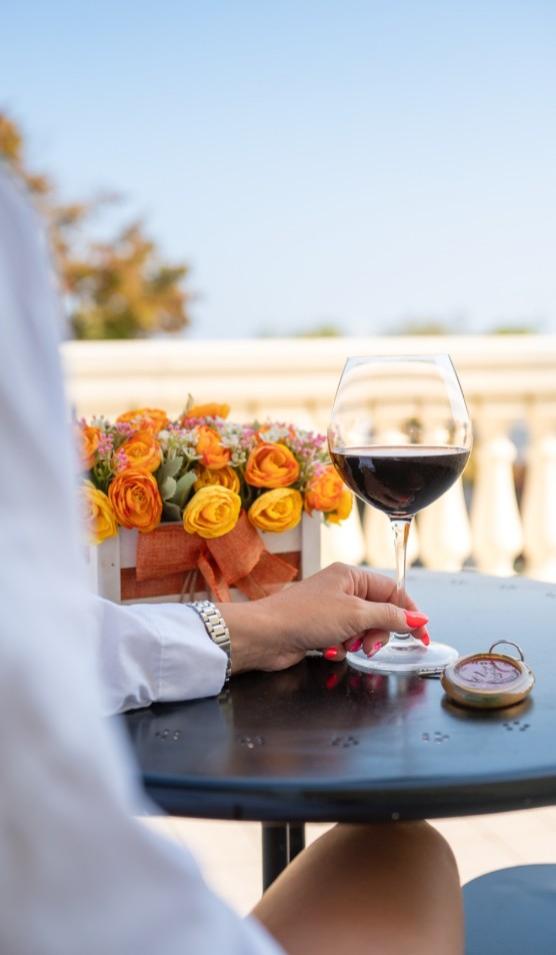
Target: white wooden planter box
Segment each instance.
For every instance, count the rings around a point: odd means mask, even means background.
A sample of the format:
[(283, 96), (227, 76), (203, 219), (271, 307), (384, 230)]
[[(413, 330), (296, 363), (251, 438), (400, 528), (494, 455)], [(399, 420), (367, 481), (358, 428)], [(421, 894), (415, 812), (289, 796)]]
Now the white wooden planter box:
[[(144, 598), (122, 599), (122, 572), (134, 569), (136, 565), (136, 555), (138, 531), (121, 529), (118, 535), (108, 539), (98, 546), (91, 546), (88, 555), (92, 586), (95, 592), (107, 599), (120, 603), (155, 602), (177, 602), (184, 598), (179, 592)], [(292, 530), (282, 533), (262, 533), (262, 540), (267, 551), (276, 555), (296, 553), (300, 555), (299, 579), (303, 579), (319, 570), (321, 565), (320, 541), (321, 537), (321, 518), (304, 515), (300, 524)], [(233, 586), (230, 591), (233, 600), (247, 600), (245, 596)], [(206, 591), (197, 591), (193, 599), (202, 599), (208, 596)]]

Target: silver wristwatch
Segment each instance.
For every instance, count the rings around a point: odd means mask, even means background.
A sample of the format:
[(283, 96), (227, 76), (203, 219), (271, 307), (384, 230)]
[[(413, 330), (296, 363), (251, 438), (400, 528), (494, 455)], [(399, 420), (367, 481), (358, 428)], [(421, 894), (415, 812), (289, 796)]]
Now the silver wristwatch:
[(231, 644), (229, 630), (220, 612), (214, 604), (208, 600), (202, 600), (190, 603), (189, 605), (201, 618), (210, 637), (227, 655), (227, 663), (225, 679), (225, 683), (228, 683), (231, 675)]

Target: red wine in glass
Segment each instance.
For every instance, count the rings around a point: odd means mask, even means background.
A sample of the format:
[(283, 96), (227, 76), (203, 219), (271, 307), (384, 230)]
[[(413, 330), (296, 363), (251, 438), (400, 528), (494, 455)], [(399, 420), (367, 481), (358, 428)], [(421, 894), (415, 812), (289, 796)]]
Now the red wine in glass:
[[(404, 605), (406, 545), (413, 516), (444, 494), (462, 474), (468, 460), (472, 444), (471, 426), (461, 387), (451, 359), (446, 355), (382, 356), (354, 357), (347, 360), (336, 394), (328, 435), (331, 460), (347, 486), (364, 502), (382, 511), (389, 517), (393, 529), (396, 558), (396, 589), (392, 601)], [(384, 673), (439, 672), (458, 656), (457, 651), (446, 644), (433, 642), (427, 648), (410, 634), (392, 634), (386, 646), (370, 659), (361, 651), (347, 654), (350, 664), (360, 669)]]

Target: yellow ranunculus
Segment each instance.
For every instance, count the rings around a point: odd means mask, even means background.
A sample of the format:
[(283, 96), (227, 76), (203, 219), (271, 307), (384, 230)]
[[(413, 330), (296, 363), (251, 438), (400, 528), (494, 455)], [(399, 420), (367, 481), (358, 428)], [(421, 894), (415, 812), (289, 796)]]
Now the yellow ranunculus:
[(340, 501), (335, 509), (325, 513), (325, 517), (328, 522), (337, 524), (348, 518), (352, 510), (353, 502), (353, 494), (348, 490), (344, 488)]
[(299, 491), (289, 488), (276, 488), (260, 495), (251, 506), (248, 513), (249, 520), (258, 529), (269, 532), (283, 532), (296, 527), (301, 518), (303, 502)]
[(199, 473), (194, 485), (194, 490), (197, 491), (203, 487), (219, 485), (237, 493), (240, 491), (240, 480), (236, 471), (230, 465), (217, 470), (212, 470), (204, 467)]
[(195, 493), (186, 506), (183, 516), (183, 525), (186, 532), (208, 539), (220, 537), (228, 533), (235, 527), (241, 511), (241, 499), (238, 493), (219, 485), (204, 486)]
[(97, 544), (118, 533), (118, 527), (113, 509), (109, 499), (102, 491), (94, 487), (91, 483), (87, 482), (81, 488), (81, 495), (85, 510), (85, 514), (91, 542)]

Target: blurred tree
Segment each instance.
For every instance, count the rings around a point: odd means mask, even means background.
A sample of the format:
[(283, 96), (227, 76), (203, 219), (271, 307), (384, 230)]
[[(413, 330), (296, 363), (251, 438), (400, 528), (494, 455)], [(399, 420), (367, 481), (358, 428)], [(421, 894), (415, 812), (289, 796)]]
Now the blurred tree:
[(189, 296), (183, 288), (183, 281), (189, 272), (186, 264), (170, 265), (163, 260), (154, 242), (145, 235), (143, 223), (138, 221), (119, 229), (110, 241), (96, 241), (86, 236), (84, 229), (94, 215), (117, 198), (113, 195), (98, 197), (88, 202), (65, 204), (60, 201), (53, 183), (48, 177), (29, 171), (25, 163), (23, 137), (17, 125), (7, 114), (0, 111), (0, 157), (25, 183), (46, 221), (57, 271), (75, 336), (86, 339), (143, 337), (156, 332), (178, 332), (189, 324), (188, 308)]
[(294, 337), (303, 338), (322, 338), (341, 337), (344, 333), (340, 327), (340, 326), (331, 321), (325, 321), (311, 328), (294, 333)]
[(427, 318), (414, 318), (403, 322), (395, 328), (391, 334), (402, 335), (445, 335), (454, 334), (454, 328), (451, 322), (437, 319)]

